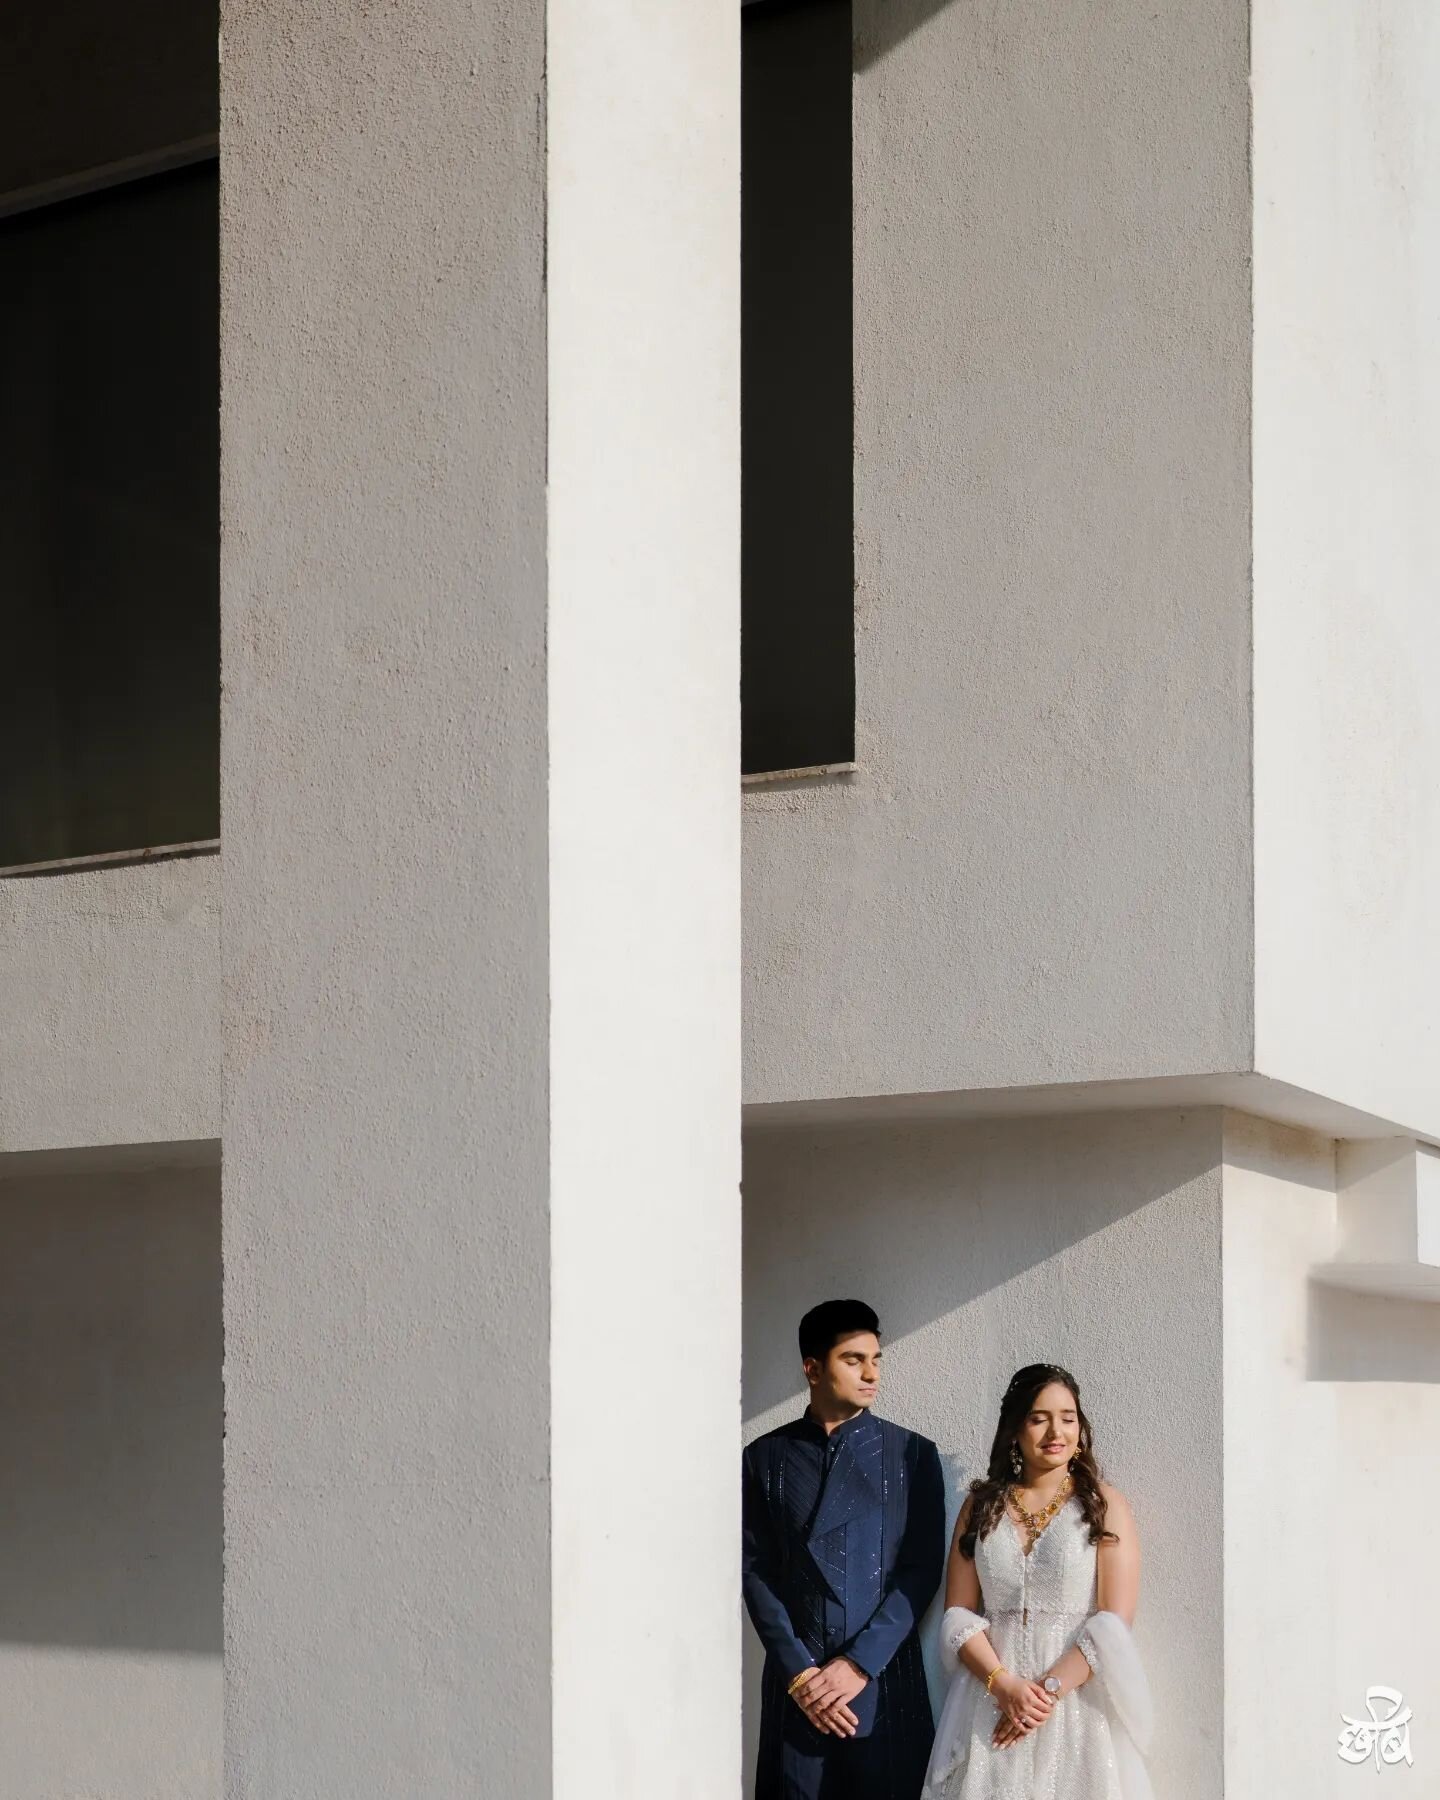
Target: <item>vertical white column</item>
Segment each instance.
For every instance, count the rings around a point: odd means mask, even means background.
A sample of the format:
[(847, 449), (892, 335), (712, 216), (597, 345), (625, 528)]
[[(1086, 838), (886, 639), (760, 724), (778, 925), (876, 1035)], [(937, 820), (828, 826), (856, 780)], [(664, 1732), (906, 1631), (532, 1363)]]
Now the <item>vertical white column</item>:
[(549, 1512), (543, 13), (542, 0), (405, 0), (375, 9), (277, 0), (225, 6), (223, 51), (224, 1173), (226, 1324), (226, 1777), (229, 1800), (436, 1800), (543, 1796), (549, 1791)]
[(1394, 0), (1359, 8), (1339, 0), (1256, 0), (1251, 9), (1253, 134), (1253, 554), (1256, 1065), (1272, 1076), (1364, 1109), (1421, 1138), (1440, 1133), (1440, 961), (1433, 925), (1440, 870), (1440, 702), (1434, 673), (1440, 653), (1433, 573), (1440, 562), (1440, 342), (1434, 329), (1433, 297), (1440, 285), (1440, 156), (1432, 101), (1440, 82), (1440, 29), (1428, 0)]
[(733, 1796), (739, 1790), (739, 6), (733, 0), (549, 0), (550, 868), (552, 922), (552, 1471), (554, 1572), (555, 1791), (563, 1800), (672, 1800), (676, 1793)]
[(657, 1795), (738, 1790), (739, 945), (738, 864), (738, 10), (731, 0), (591, 6), (523, 4), (414, 0), (362, 17), (283, 1), (226, 15), (224, 50), (224, 867), (227, 1430), (227, 1781), (230, 1800)]

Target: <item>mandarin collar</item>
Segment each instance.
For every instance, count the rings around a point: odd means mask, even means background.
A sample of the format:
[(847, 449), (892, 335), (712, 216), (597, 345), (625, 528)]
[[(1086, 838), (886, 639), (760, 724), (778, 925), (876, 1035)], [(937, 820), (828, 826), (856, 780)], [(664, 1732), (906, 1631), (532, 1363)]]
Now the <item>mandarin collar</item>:
[(823, 1445), (853, 1435), (871, 1419), (870, 1409), (862, 1409), (850, 1419), (843, 1422), (828, 1433), (807, 1407), (799, 1422), (802, 1431), (813, 1440)]

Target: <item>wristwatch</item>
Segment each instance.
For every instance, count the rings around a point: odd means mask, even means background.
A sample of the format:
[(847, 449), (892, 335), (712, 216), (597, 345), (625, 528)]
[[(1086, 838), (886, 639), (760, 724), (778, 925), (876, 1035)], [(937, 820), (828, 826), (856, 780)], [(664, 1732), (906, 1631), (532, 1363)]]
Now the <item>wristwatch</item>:
[(1062, 1684), (1059, 1678), (1052, 1674), (1046, 1677), (1043, 1683), (1043, 1688), (1053, 1699), (1058, 1700), (1061, 1696)]

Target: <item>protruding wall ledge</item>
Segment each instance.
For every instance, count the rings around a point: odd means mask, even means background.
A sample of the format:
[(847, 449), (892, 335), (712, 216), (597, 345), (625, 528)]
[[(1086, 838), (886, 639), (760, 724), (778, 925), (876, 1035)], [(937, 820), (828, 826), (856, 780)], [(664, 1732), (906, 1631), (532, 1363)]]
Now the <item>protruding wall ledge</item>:
[(0, 879), (0, 1153), (36, 1152), (216, 1139), (220, 1126), (219, 856), (203, 856)]
[(1339, 1244), (1335, 1261), (1315, 1267), (1314, 1278), (1334, 1286), (1413, 1300), (1440, 1301), (1440, 1151), (1407, 1137), (1344, 1142), (1337, 1147), (1336, 1182)]

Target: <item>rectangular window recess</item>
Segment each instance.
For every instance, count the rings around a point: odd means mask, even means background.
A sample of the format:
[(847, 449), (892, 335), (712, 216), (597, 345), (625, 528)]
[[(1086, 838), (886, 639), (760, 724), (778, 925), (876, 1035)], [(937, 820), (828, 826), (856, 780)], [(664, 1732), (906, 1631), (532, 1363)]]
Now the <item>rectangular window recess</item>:
[(859, 763), (848, 761), (791, 769), (755, 772), (742, 774), (742, 787), (747, 789), (794, 781), (819, 781), (828, 778), (858, 774)]
[(0, 194), (0, 219), (44, 206), (54, 204), (135, 180), (219, 158), (219, 134), (209, 133), (194, 138), (51, 179), (29, 187)]
[(849, 0), (756, 0), (741, 12), (741, 677), (742, 775), (776, 780), (846, 770), (855, 756), (855, 692), (852, 272), (852, 24)]
[(218, 169), (213, 158), (145, 174), (12, 215), (0, 221), (0, 438), (0, 568), (4, 569), (5, 653), (0, 659), (0, 869), (72, 866), (100, 857), (140, 860), (164, 847), (209, 843), (219, 836)]
[(218, 854), (221, 841), (217, 838), (186, 843), (112, 852), (24, 864), (0, 866), (0, 879), (69, 873), (93, 869), (190, 858)]

